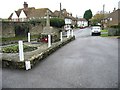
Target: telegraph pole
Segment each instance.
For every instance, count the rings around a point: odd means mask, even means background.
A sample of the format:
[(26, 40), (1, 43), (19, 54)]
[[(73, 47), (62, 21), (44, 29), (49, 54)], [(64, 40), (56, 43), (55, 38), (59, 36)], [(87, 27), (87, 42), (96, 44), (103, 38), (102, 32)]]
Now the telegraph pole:
[(62, 15), (62, 6), (60, 2), (60, 17), (59, 15), (60, 19)]
[(103, 4), (103, 18), (102, 25), (102, 29), (104, 29), (104, 27), (105, 19), (104, 21), (105, 15), (105, 4)]

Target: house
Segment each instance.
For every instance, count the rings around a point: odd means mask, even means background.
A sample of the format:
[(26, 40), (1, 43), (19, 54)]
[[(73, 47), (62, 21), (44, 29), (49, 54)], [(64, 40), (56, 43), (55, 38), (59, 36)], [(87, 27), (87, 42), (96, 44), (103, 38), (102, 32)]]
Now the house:
[(109, 15), (105, 18), (104, 19), (104, 25), (105, 23), (106, 27), (115, 26), (120, 24), (120, 0), (118, 3), (118, 7), (117, 11), (115, 7), (113, 11), (114, 12), (109, 13)]
[(108, 15), (109, 16), (105, 18), (105, 23), (107, 24), (107, 28), (108, 27), (120, 24), (120, 16), (119, 18), (120, 14), (120, 9), (118, 8), (117, 10), (114, 8), (113, 12)]
[(86, 19), (82, 18), (78, 18), (77, 23), (77, 27), (82, 27), (80, 28), (88, 26), (88, 21)]
[[(106, 19), (107, 27), (108, 31), (108, 35), (111, 36), (120, 36), (120, 27), (119, 29), (120, 21), (120, 8), (117, 9), (117, 10), (114, 8), (113, 12), (109, 14), (109, 15)], [(116, 28), (115, 29), (115, 27), (116, 27)]]
[(27, 16), (24, 10), (21, 10), (19, 17), (19, 21), (26, 21), (27, 20)]
[(27, 2), (24, 2), (23, 7), (22, 9), (19, 9), (13, 13), (12, 13), (8, 19), (10, 20), (19, 21), (25, 21), (33, 19), (37, 19), (46, 18), (46, 14), (47, 10), (49, 10), (51, 17), (52, 15), (52, 11), (47, 8), (43, 8), (35, 9), (35, 7), (28, 7), (28, 6)]
[(18, 21), (18, 16), (15, 10), (14, 13), (11, 14), (12, 21)]
[(55, 10), (53, 13), (50, 9), (46, 8), (40, 8), (36, 9), (35, 7), (29, 7), (26, 1), (25, 3), (24, 1), (23, 8), (19, 9), (18, 10), (13, 12), (9, 17), (8, 19), (13, 21), (22, 22), (30, 20), (37, 19), (37, 20), (42, 18), (46, 18), (46, 13), (48, 9), (49, 11), (50, 18), (55, 17), (63, 18), (65, 20), (65, 24), (68, 25), (70, 25), (75, 26), (76, 24), (76, 17), (75, 19), (72, 15), (72, 13), (68, 13), (66, 9), (61, 10), (60, 8), (60, 11)]
[(73, 14), (66, 11), (68, 10), (64, 9), (60, 11), (56, 10), (53, 12), (54, 16), (54, 17), (58, 17), (63, 18), (65, 22), (65, 27), (64, 25), (65, 28), (69, 27), (69, 29), (72, 25), (74, 27), (75, 26), (77, 21), (75, 17), (74, 17), (71, 15)]

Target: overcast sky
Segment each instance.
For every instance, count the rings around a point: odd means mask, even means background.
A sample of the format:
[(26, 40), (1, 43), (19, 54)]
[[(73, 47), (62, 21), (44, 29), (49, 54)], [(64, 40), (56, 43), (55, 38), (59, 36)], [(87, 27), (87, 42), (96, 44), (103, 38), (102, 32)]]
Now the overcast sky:
[(118, 8), (118, 3), (120, 0), (1, 0), (0, 5), (0, 18), (8, 18), (10, 14), (16, 10), (20, 9), (18, 8), (23, 8), (23, 5), (24, 1), (27, 2), (29, 7), (42, 8), (48, 8), (53, 11), (55, 10), (59, 10), (60, 5), (59, 7), (60, 1), (62, 4), (62, 9), (64, 8), (69, 12), (73, 14), (73, 16), (83, 16), (83, 15), (85, 11), (86, 10), (91, 9), (94, 15), (97, 11), (101, 11), (103, 8), (103, 4), (105, 4), (105, 11), (113, 11), (114, 7), (117, 8)]

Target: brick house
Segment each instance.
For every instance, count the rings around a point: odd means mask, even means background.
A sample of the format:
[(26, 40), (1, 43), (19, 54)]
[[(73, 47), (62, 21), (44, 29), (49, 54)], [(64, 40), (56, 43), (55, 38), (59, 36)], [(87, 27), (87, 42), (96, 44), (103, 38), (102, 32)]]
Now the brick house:
[[(108, 15), (105, 19), (105, 23), (108, 30), (108, 35), (111, 36), (120, 36), (120, 29), (118, 25), (120, 25), (120, 8), (117, 9), (117, 10), (114, 8), (113, 12)], [(112, 26), (118, 26), (116, 27), (110, 27)]]
[(109, 16), (105, 18), (105, 22), (107, 26), (107, 27), (120, 24), (120, 9), (115, 10), (115, 7), (113, 11), (113, 12), (108, 15)]

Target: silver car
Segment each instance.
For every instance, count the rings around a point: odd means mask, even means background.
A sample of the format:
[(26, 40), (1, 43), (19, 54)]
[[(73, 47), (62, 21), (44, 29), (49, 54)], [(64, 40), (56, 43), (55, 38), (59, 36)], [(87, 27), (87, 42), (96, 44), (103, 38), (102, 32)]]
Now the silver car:
[(101, 27), (99, 26), (92, 26), (91, 29), (91, 35), (92, 35), (96, 34), (101, 35)]

